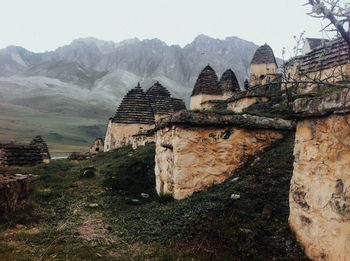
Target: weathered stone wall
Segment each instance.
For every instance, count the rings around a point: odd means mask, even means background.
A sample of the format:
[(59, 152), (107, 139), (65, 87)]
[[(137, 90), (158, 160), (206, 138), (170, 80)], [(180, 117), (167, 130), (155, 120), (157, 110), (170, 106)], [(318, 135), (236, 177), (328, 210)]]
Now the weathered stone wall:
[(350, 74), (350, 63), (332, 67), (324, 69), (317, 71), (305, 72), (301, 73), (295, 69), (299, 65), (296, 63), (295, 65), (288, 67), (286, 75), (291, 75), (289, 79), (285, 80), (289, 84), (285, 84), (288, 88), (292, 87), (297, 82), (301, 82), (298, 84), (297, 93), (300, 94), (306, 94), (314, 92), (317, 92), (329, 87), (327, 86), (320, 86), (319, 82), (329, 83), (330, 85), (340, 83), (347, 80)]
[[(273, 80), (275, 77), (274, 73), (275, 75), (277, 72), (277, 68), (276, 64), (272, 63), (270, 64), (251, 64), (250, 81), (250, 86), (254, 86), (259, 85), (266, 84), (267, 77), (270, 77), (270, 80)], [(263, 75), (268, 76), (263, 78), (262, 78), (261, 75)]]
[(165, 118), (169, 116), (171, 113), (167, 113), (169, 114), (154, 114), (154, 118), (156, 122), (157, 121), (161, 119), (161, 118)]
[(134, 135), (140, 132), (152, 129), (155, 126), (152, 124), (138, 124), (114, 123), (110, 120), (108, 125), (106, 134), (104, 147), (104, 151), (107, 151), (125, 146), (132, 145), (135, 149), (135, 146), (143, 145), (148, 142), (154, 141), (154, 137), (141, 138), (135, 139)]
[(247, 161), (249, 157), (266, 148), (274, 142), (283, 138), (286, 129), (290, 130), (292, 127), (290, 122), (281, 120), (275, 121), (271, 119), (253, 116), (229, 115), (208, 115), (200, 113), (182, 112), (174, 115), (166, 121), (160, 123), (156, 127), (157, 131), (156, 136), (156, 165), (155, 169), (156, 179), (156, 188), (158, 193), (172, 193), (176, 199), (181, 199), (190, 195), (196, 191), (205, 189), (214, 184), (222, 182), (232, 175), (233, 171), (242, 166)]
[(211, 100), (203, 102), (201, 104), (201, 109), (204, 110), (210, 110), (214, 109), (214, 107), (221, 101), (215, 100)]
[(40, 148), (36, 146), (32, 145), (12, 144), (0, 144), (0, 166), (4, 167), (11, 166), (33, 166), (38, 164), (43, 163), (43, 161)]
[(94, 155), (98, 155), (97, 154), (104, 151), (104, 142), (102, 138), (96, 138), (89, 150), (90, 154)]
[(3, 176), (5, 175), (0, 175), (0, 216), (4, 216), (18, 208), (22, 205), (25, 198), (26, 198), (27, 194), (28, 177), (24, 175), (9, 175)]
[(295, 156), (294, 171), (290, 191), (290, 213), (289, 222), (292, 229), (296, 234), (298, 239), (305, 249), (307, 255), (314, 260), (350, 260), (350, 176), (350, 129), (348, 123), (350, 119), (349, 115), (333, 115), (326, 117), (305, 119), (298, 122), (297, 127), (294, 152)]
[(243, 112), (244, 109), (254, 104), (263, 102), (267, 102), (270, 100), (266, 97), (243, 97), (243, 98), (227, 102), (227, 109), (237, 113)]
[(313, 260), (350, 260), (350, 176), (350, 125), (349, 104), (350, 100), (345, 91), (322, 98), (306, 99), (298, 99), (294, 104), (294, 109), (301, 117), (297, 124), (294, 153), (295, 158), (293, 175), (290, 190), (290, 213), (289, 222), (299, 241), (304, 248), (307, 255)]
[(190, 105), (190, 109), (193, 110), (200, 110), (205, 109), (202, 107), (202, 103), (206, 101), (213, 100), (225, 100), (225, 97), (222, 95), (215, 95), (203, 94), (199, 94), (191, 97)]

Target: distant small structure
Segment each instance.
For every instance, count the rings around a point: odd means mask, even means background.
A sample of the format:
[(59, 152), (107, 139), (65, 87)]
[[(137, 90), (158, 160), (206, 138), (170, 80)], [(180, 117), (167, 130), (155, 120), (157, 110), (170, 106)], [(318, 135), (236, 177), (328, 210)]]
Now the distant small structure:
[(104, 143), (102, 138), (96, 138), (91, 147), (90, 146), (90, 151), (89, 151), (91, 155), (97, 155), (99, 153), (104, 151)]
[(49, 151), (46, 143), (41, 136), (37, 136), (28, 144), (3, 143), (0, 143), (0, 166), (4, 167), (15, 166), (34, 166), (43, 163), (49, 163), (51, 159)]
[(51, 159), (50, 153), (49, 152), (48, 147), (46, 143), (40, 135), (37, 135), (30, 143), (30, 145), (38, 147), (40, 150), (41, 156), (44, 163), (50, 163)]
[(280, 75), (277, 72), (278, 68), (276, 60), (273, 51), (269, 45), (265, 44), (265, 45), (259, 47), (256, 51), (251, 62), (250, 82), (250, 86), (262, 85), (270, 82), (274, 79)]
[(232, 97), (234, 94), (241, 91), (240, 88), (238, 81), (234, 72), (230, 69), (227, 69), (222, 75), (219, 82), (219, 85), (221, 89), (224, 100), (225, 99)]

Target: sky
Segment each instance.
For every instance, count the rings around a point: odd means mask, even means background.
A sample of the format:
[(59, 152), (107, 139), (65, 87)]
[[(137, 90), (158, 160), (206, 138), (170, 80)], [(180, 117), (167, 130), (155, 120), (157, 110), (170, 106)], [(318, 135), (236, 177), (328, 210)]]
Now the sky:
[(276, 56), (282, 57), (282, 48), (286, 46), (287, 54), (291, 53), (295, 43), (293, 36), (298, 35), (305, 30), (307, 37), (322, 37), (320, 30), (322, 21), (305, 15), (311, 8), (303, 5), (307, 0), (164, 0), (0, 0), (0, 48), (12, 45), (18, 45), (35, 52), (49, 51), (70, 43), (74, 39), (86, 37), (94, 37), (104, 40), (110, 40), (116, 42), (131, 38), (147, 39), (158, 38), (170, 45), (175, 44), (183, 46), (191, 42), (197, 35), (202, 34), (221, 39), (231, 36), (236, 36), (260, 45), (267, 43), (272, 47)]

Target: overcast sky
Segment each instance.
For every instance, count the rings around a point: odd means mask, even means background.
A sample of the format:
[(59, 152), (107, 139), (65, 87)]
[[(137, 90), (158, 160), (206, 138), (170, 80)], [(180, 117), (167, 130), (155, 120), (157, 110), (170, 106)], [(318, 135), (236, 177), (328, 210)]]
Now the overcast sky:
[(118, 42), (130, 38), (137, 37), (141, 39), (159, 38), (169, 44), (178, 44), (183, 46), (189, 43), (199, 34), (203, 34), (216, 38), (224, 39), (229, 36), (236, 36), (260, 45), (266, 42), (272, 46), (276, 56), (280, 57), (284, 46), (291, 51), (294, 44), (293, 35), (297, 35), (305, 29), (307, 37), (321, 37), (320, 31), (321, 21), (310, 17), (305, 14), (310, 8), (301, 5), (307, 0), (147, 0), (0, 0), (0, 49), (10, 45), (18, 45), (36, 52), (42, 52), (48, 50), (53, 50), (60, 46), (68, 44), (75, 38), (92, 37)]

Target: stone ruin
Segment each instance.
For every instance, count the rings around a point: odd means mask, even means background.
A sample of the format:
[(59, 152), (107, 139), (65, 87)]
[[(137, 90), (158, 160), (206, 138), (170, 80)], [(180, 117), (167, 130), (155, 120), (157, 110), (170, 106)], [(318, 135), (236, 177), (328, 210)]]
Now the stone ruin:
[(99, 153), (104, 151), (104, 143), (102, 138), (96, 138), (92, 145), (93, 146), (91, 146), (89, 151), (91, 155), (97, 155)]
[(27, 196), (28, 190), (28, 176), (18, 174), (14, 175), (4, 174), (0, 174), (0, 216), (5, 216), (11, 212), (19, 208), (24, 205)]
[(41, 136), (37, 135), (30, 143), (30, 145), (34, 146), (40, 149), (41, 156), (44, 163), (50, 163), (51, 159), (50, 153), (49, 152), (48, 147), (46, 143)]
[(0, 144), (0, 167), (19, 166), (34, 166), (43, 163), (49, 163), (51, 158), (48, 149), (47, 145), (43, 139), (39, 136), (37, 136), (28, 144), (1, 143)]
[(144, 92), (139, 84), (126, 94), (118, 108), (114, 117), (109, 120), (105, 138), (104, 151), (107, 151), (124, 146), (131, 145), (135, 148), (150, 142), (154, 142), (154, 135), (147, 134), (146, 131), (153, 129), (155, 125), (155, 120), (173, 113), (180, 110), (186, 109), (184, 102), (182, 100), (170, 97), (170, 94), (168, 90), (158, 82)]

